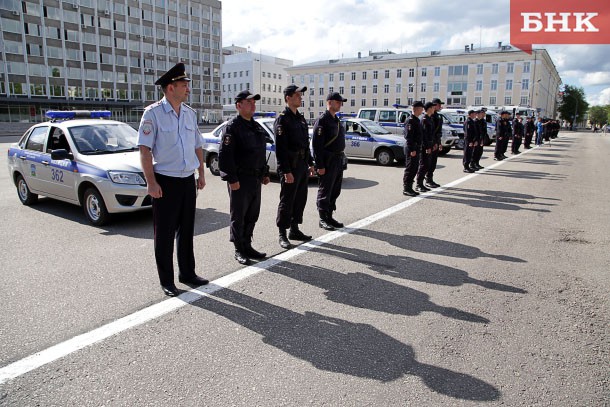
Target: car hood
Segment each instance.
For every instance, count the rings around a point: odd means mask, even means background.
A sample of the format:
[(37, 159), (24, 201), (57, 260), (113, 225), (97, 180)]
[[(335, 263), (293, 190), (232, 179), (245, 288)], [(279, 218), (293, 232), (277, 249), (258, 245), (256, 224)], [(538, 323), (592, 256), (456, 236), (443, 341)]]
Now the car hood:
[(108, 154), (92, 155), (84, 155), (80, 154), (78, 158), (79, 163), (93, 166), (106, 171), (113, 170), (136, 172), (142, 172), (142, 169), (140, 161), (140, 153), (136, 151), (129, 152)]

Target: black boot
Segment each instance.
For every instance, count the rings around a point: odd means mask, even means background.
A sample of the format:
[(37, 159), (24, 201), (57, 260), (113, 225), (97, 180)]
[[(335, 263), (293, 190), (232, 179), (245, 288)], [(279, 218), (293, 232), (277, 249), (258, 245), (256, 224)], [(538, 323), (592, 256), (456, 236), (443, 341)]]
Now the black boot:
[(280, 228), (278, 241), (279, 241), (280, 246), (285, 249), (288, 249), (292, 247), (292, 246), (287, 237), (285, 229)]
[(298, 224), (294, 223), (293, 223), (290, 228), (288, 235), (288, 238), (292, 240), (304, 241), (308, 241), (312, 239), (312, 236), (306, 235), (299, 229)]
[(252, 247), (250, 242), (247, 242), (244, 246), (244, 251), (246, 255), (250, 258), (257, 259), (262, 259), (266, 257), (266, 253), (264, 252), (260, 252), (256, 250)]
[(411, 196), (413, 197), (419, 195), (419, 193), (413, 190), (412, 184), (410, 184), (403, 187), (403, 195), (407, 196)]
[(332, 213), (332, 211), (327, 221), (329, 223), (334, 227), (338, 229), (344, 227), (344, 224), (340, 222), (333, 218)]
[(418, 183), (415, 188), (415, 191), (420, 192), (427, 192), (431, 190), (429, 189), (422, 184), (424, 183)]
[(235, 252), (234, 257), (238, 262), (239, 263), (243, 265), (247, 265), (250, 264), (250, 260), (246, 254), (245, 253), (244, 249), (240, 243), (234, 242), (235, 248)]
[(325, 229), (325, 230), (334, 231), (335, 227), (329, 222), (329, 217), (330, 217), (327, 212), (321, 211), (318, 213), (320, 214), (319, 227)]
[(435, 188), (440, 187), (440, 185), (434, 182), (432, 178), (429, 178), (428, 180), (427, 178), (424, 185), (428, 188)]

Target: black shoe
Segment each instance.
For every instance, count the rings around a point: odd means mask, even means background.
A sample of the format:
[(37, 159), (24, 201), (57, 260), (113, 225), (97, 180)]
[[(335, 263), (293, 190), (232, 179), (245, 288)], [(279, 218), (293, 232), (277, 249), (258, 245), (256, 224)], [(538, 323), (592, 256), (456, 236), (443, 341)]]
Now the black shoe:
[(494, 157), (494, 160), (497, 161), (501, 161), (504, 159), (501, 157)]
[(419, 193), (415, 191), (411, 188), (407, 188), (403, 190), (403, 195), (408, 196), (410, 196), (414, 197), (419, 195)]
[(241, 264), (244, 265), (248, 265), (250, 262), (250, 260), (245, 254), (238, 250), (235, 250), (234, 258)]
[(298, 229), (290, 229), (288, 234), (288, 238), (292, 240), (305, 241), (310, 241), (312, 238), (312, 236), (306, 235), (300, 230)]
[(507, 159), (508, 157), (507, 156), (503, 154), (502, 157), (503, 159)]
[(466, 167), (463, 170), (463, 172), (468, 173), (474, 173), (475, 171), (473, 169)]
[(287, 236), (284, 234), (280, 234), (279, 237), (278, 241), (280, 246), (285, 249), (288, 249), (292, 247), (291, 243), (288, 240)]
[(326, 222), (331, 225), (335, 228), (339, 229), (344, 227), (344, 224), (338, 221), (331, 216), (327, 219), (327, 221)]
[(479, 170), (477, 166), (476, 168), (476, 166), (472, 164), (468, 167), (472, 170), (475, 171), (475, 172)]
[(426, 181), (424, 185), (428, 188), (431, 189), (435, 188), (440, 187), (440, 185), (432, 181)]
[(266, 253), (264, 252), (260, 252), (256, 250), (251, 246), (247, 246), (244, 251), (247, 257), (255, 259), (262, 259), (266, 257)]
[(324, 219), (320, 219), (319, 222), (319, 227), (329, 231), (334, 231), (335, 229), (335, 227), (333, 226), (325, 220)]
[(196, 275), (194, 276), (189, 278), (185, 278), (179, 277), (179, 282), (186, 285), (193, 286), (200, 286), (208, 284), (209, 282), (208, 280), (203, 278)]
[(423, 185), (423, 184), (419, 184), (415, 187), (415, 191), (420, 192), (427, 192), (431, 190), (427, 188)]
[(178, 296), (179, 294), (179, 292), (176, 286), (172, 284), (173, 285), (162, 285), (162, 290), (166, 296), (173, 297)]
[(484, 167), (477, 163), (477, 164), (474, 165), (480, 170), (486, 168)]

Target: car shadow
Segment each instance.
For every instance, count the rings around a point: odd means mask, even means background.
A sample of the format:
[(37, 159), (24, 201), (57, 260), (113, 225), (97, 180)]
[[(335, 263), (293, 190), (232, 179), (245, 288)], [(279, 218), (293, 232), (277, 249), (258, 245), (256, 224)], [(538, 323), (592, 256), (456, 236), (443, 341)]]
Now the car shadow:
[(490, 384), (473, 376), (417, 361), (413, 347), (405, 344), (369, 324), (357, 323), (309, 311), (299, 313), (258, 299), (230, 289), (223, 289), (193, 303), (193, 305), (214, 313), (260, 335), (264, 343), (274, 347), (294, 357), (309, 363), (318, 370), (386, 382), (397, 380), (406, 375), (413, 375), (419, 377), (425, 385), (433, 391), (457, 399), (483, 401), (498, 400), (501, 394), (497, 388)]

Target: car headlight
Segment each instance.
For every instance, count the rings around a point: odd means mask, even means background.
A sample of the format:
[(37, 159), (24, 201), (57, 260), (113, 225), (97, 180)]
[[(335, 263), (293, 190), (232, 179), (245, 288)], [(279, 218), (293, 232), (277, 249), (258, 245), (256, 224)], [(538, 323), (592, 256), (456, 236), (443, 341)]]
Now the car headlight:
[(132, 172), (118, 171), (109, 171), (108, 173), (112, 182), (119, 184), (143, 185), (147, 185), (144, 179), (139, 173)]

